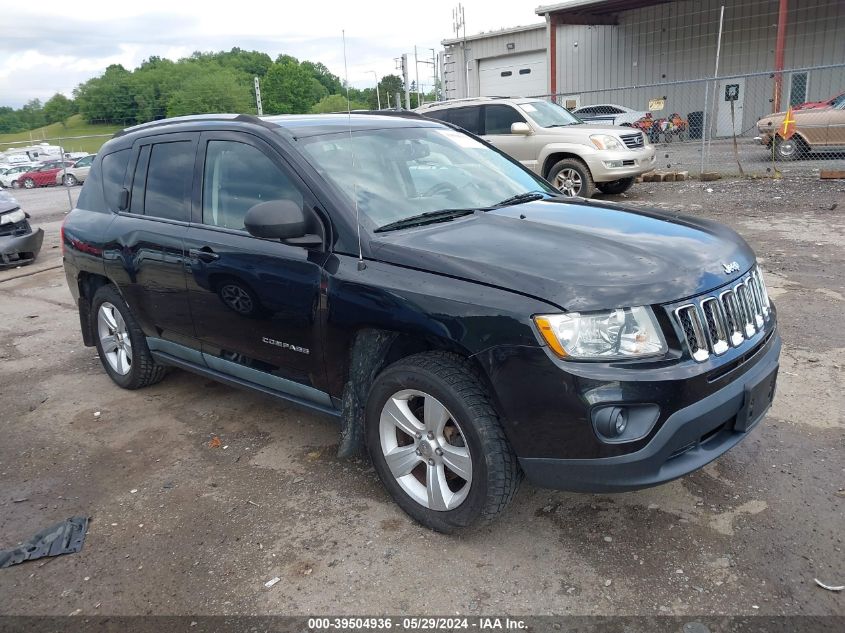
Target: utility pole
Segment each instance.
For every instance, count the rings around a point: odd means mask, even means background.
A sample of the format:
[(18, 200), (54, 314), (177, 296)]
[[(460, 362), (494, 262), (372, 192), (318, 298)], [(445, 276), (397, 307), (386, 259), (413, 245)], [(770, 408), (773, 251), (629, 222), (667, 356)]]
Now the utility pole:
[(415, 79), (417, 98), (417, 102), (418, 108), (422, 103), (420, 87), (419, 76), (418, 64), (419, 64), (417, 52), (417, 47), (415, 44), (414, 48), (415, 70)]
[(375, 83), (375, 88), (377, 95), (377, 105), (379, 110), (381, 110), (380, 96), (379, 89), (379, 83), (378, 76), (376, 71), (372, 70), (373, 71), (367, 71), (373, 74), (375, 79), (376, 85)]
[(261, 95), (260, 88), (259, 77), (255, 75), (254, 80), (254, 85), (256, 102), (257, 112), (257, 116), (263, 116), (263, 111)]
[(465, 11), (463, 6), (459, 3), (457, 8), (453, 10), (453, 28), (456, 34), (456, 39), (461, 38), (461, 30), (463, 34), (462, 52), (465, 78), (465, 97), (469, 97), (469, 61), (467, 57), (467, 45), (466, 32)]
[(407, 54), (403, 53), (401, 57), (401, 67), (403, 76), (405, 97), (405, 109), (410, 111), (410, 90), (409, 79), (408, 58)]
[(439, 101), (438, 92), (438, 55), (433, 48), (429, 50), (431, 50), (432, 54), (432, 61), (433, 83), (433, 92), (435, 101)]

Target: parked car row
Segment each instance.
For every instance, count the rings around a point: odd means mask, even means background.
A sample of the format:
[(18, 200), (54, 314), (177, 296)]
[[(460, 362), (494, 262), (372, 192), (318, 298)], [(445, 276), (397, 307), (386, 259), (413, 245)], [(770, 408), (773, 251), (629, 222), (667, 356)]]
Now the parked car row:
[(5, 188), (25, 188), (29, 189), (39, 187), (63, 184), (67, 186), (73, 186), (84, 182), (93, 161), (95, 155), (86, 155), (78, 160), (51, 160), (35, 165), (15, 165), (4, 168), (0, 167), (0, 185)]

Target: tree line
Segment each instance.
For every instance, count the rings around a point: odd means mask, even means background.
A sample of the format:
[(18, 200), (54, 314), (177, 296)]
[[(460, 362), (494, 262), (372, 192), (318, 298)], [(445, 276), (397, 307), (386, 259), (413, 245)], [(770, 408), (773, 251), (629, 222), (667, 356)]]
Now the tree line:
[[(219, 112), (257, 113), (253, 77), (259, 77), (264, 114), (283, 114), (344, 111), (348, 104), (345, 84), (323, 64), (281, 54), (274, 60), (265, 53), (234, 48), (229, 51), (208, 53), (198, 52), (177, 61), (154, 56), (146, 60), (137, 69), (129, 70), (118, 64), (109, 66), (102, 75), (92, 78), (76, 87), (72, 99), (58, 93), (43, 104), (36, 98), (17, 110), (0, 106), (0, 133), (24, 131), (57, 122), (65, 123), (70, 116), (79, 112), (88, 123), (108, 123), (126, 126), (166, 117)], [(349, 96), (351, 109), (376, 109), (378, 100), (375, 90), (371, 88), (361, 90), (349, 87)], [(405, 91), (401, 77), (388, 74), (378, 82), (382, 106), (387, 107), (387, 95)], [(416, 107), (416, 95), (412, 93), (412, 107)]]

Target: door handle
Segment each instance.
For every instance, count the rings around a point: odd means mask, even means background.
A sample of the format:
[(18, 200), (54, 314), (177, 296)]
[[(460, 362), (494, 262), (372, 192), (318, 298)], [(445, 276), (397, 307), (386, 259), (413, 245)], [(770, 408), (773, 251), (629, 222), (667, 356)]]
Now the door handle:
[(201, 249), (189, 249), (189, 257), (197, 259), (204, 262), (211, 262), (219, 259), (220, 257), (218, 254), (214, 253), (212, 249), (206, 246)]

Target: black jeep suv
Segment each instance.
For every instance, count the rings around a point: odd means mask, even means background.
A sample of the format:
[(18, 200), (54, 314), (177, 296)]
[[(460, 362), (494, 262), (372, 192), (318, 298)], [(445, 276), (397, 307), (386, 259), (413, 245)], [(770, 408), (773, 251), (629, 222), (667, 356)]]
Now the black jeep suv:
[(84, 344), (97, 347), (105, 370), (120, 387), (135, 389), (160, 381), (171, 365), (302, 405), (340, 420), (340, 455), (366, 450), (395, 502), (422, 524), (448, 532), (500, 513), (513, 496), (524, 473), (536, 485), (579, 491), (621, 491), (661, 484), (707, 464), (743, 439), (765, 413), (773, 398), (780, 346), (775, 314), (752, 250), (735, 232), (712, 222), (558, 196), (554, 188), (484, 142), (449, 125), (410, 116), (359, 114), (273, 117), (215, 115), (166, 120), (127, 129), (104, 145), (64, 226), (62, 240), (67, 281), (77, 302)]

